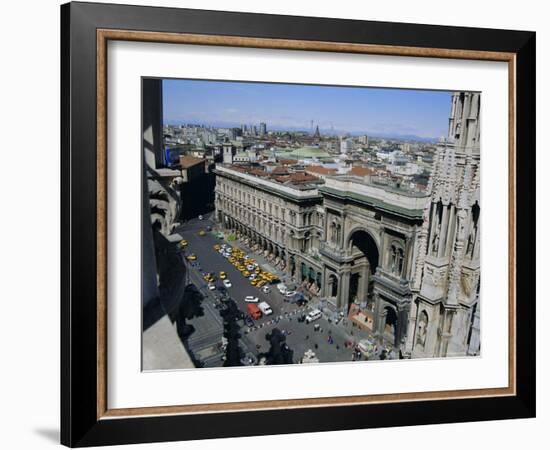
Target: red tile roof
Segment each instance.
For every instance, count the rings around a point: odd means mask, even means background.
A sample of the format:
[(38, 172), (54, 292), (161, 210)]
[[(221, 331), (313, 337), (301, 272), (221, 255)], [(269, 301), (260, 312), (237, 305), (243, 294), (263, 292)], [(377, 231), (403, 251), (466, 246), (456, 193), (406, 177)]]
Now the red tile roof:
[(294, 159), (280, 159), (278, 160), (279, 164), (284, 165), (293, 165), (297, 163), (298, 161)]
[(369, 175), (374, 175), (375, 173), (373, 170), (367, 167), (359, 166), (355, 166), (350, 170), (349, 175), (361, 176), (361, 177)]
[(324, 175), (329, 175), (337, 173), (337, 170), (333, 168), (329, 168), (321, 166), (315, 165), (311, 165), (306, 167), (306, 172), (309, 172), (308, 171)]

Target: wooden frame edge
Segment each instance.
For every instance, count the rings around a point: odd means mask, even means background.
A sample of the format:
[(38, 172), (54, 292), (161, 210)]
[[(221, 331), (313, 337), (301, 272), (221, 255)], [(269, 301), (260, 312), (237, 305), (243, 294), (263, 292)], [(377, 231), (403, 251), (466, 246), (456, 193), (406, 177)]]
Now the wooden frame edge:
[(113, 40), (199, 45), (272, 49), (287, 50), (312, 51), (370, 54), (416, 57), (428, 57), (498, 61), (509, 62), (515, 57), (515, 53), (503, 52), (438, 48), (416, 47), (333, 42), (325, 41), (309, 41), (286, 39), (241, 37), (237, 36), (196, 34), (190, 33), (171, 33), (98, 28), (97, 31), (98, 41)]
[(103, 417), (107, 410), (107, 363), (106, 359), (107, 347), (107, 210), (107, 59), (107, 39), (104, 39), (101, 33), (97, 33), (97, 96), (96, 100), (97, 114), (97, 184), (96, 188), (97, 198), (97, 215), (96, 219), (97, 233), (97, 271), (96, 275), (97, 285), (97, 372), (97, 418)]
[[(516, 280), (516, 168), (515, 164), (516, 152), (516, 53), (502, 52), (397, 46), (317, 41), (302, 41), (298, 40), (178, 33), (169, 33), (98, 28), (96, 32), (97, 42), (97, 225), (97, 350), (98, 354), (97, 377), (97, 419), (102, 420), (163, 415), (219, 413), (281, 409), (347, 406), (369, 404), (512, 396), (516, 395)], [(508, 387), (411, 393), (313, 398), (222, 403), (193, 405), (153, 406), (149, 407), (108, 409), (107, 400), (107, 362), (106, 358), (107, 344), (107, 225), (106, 221), (107, 201), (107, 44), (109, 40), (237, 47), (369, 54), (394, 56), (481, 60), (507, 62), (509, 74), (509, 204), (508, 243), (511, 254), (509, 262), (509, 353)]]

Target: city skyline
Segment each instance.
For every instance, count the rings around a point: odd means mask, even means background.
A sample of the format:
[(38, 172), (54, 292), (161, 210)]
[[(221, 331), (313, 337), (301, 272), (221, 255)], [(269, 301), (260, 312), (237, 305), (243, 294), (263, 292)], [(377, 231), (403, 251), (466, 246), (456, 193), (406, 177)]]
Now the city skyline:
[(298, 130), (309, 131), (317, 125), (323, 133), (346, 134), (367, 134), (383, 137), (409, 137), (425, 139), (436, 139), (447, 134), (450, 92), (421, 90), (267, 83), (199, 80), (171, 80), (163, 80), (164, 123), (169, 124), (196, 123), (217, 127), (238, 127), (242, 124), (256, 124), (266, 121), (268, 130)]

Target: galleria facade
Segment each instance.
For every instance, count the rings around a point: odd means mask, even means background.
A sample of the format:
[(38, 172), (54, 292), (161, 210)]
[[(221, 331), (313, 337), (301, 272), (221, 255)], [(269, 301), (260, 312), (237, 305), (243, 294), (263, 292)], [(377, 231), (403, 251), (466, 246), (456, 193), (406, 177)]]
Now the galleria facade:
[(216, 165), (215, 215), (221, 225), (235, 231), (253, 247), (262, 251), (295, 281), (324, 301), (328, 308), (347, 315), (351, 309), (365, 310), (372, 319), (371, 329), (376, 339), (391, 343), (406, 358), (476, 355), (480, 352), (479, 327), (479, 229), (480, 225), (479, 184), (479, 94), (458, 92), (452, 98), (448, 137), (438, 145), (428, 188), (421, 192), (378, 182), (370, 178), (346, 175), (327, 176), (321, 180), (303, 173), (270, 173), (268, 167), (252, 169), (230, 164)]

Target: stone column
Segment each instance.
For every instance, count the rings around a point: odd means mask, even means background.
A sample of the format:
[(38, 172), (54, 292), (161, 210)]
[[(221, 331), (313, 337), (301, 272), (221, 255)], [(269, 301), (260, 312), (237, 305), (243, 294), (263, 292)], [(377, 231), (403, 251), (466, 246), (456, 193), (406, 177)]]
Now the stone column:
[(381, 305), (381, 300), (379, 294), (375, 292), (374, 297), (374, 317), (373, 330), (375, 338), (381, 340), (380, 338), (383, 333), (383, 329), (381, 333), (381, 315), (383, 312)]
[(366, 296), (367, 296), (369, 276), (370, 269), (368, 263), (364, 264), (359, 273), (358, 288), (357, 293), (357, 297), (360, 302), (366, 301)]
[(444, 255), (446, 256), (451, 253), (454, 240), (453, 231), (455, 228), (454, 224), (456, 215), (456, 208), (452, 203), (450, 206), (450, 217), (448, 223), (447, 235), (446, 240), (445, 251)]
[(407, 337), (408, 325), (410, 309), (408, 305), (404, 306), (398, 307), (397, 314), (397, 323), (395, 333), (395, 347), (399, 349), (405, 347), (406, 337)]
[(446, 242), (447, 234), (447, 228), (449, 216), (449, 205), (443, 205), (443, 213), (442, 222), (440, 230), (439, 240), (438, 255), (436, 255), (440, 258), (445, 255)]
[(402, 350), (403, 354), (406, 358), (410, 357), (412, 353), (414, 345), (414, 341), (416, 330), (416, 325), (418, 312), (418, 308), (416, 302), (411, 302), (411, 308), (409, 313), (408, 322), (408, 327), (406, 340)]
[(350, 272), (349, 269), (343, 272), (342, 272), (339, 278), (337, 302), (337, 307), (340, 309), (347, 309), (349, 297)]
[(375, 317), (376, 329), (375, 337), (376, 337), (379, 343), (382, 343), (385, 330), (386, 322), (387, 310), (380, 305), (380, 308), (378, 313)]
[(432, 203), (431, 206), (432, 209), (430, 223), (430, 230), (429, 232), (427, 245), (428, 249), (428, 254), (432, 254), (432, 242), (434, 234), (439, 226), (437, 218), (437, 203)]
[(444, 312), (444, 317), (443, 324), (440, 336), (440, 340), (439, 345), (437, 351), (437, 356), (442, 357), (447, 356), (447, 352), (450, 338), (451, 338), (452, 322), (455, 314), (455, 310), (451, 309)]

